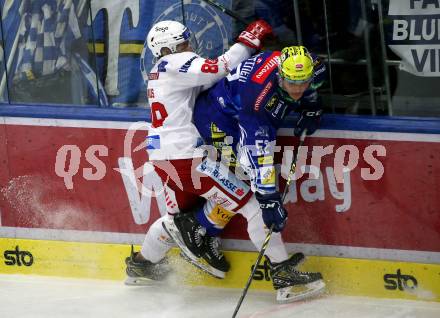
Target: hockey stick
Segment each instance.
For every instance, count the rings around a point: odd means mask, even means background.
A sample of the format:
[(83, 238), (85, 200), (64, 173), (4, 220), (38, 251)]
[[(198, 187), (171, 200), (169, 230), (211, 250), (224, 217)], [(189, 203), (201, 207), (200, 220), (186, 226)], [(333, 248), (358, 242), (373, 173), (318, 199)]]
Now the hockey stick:
[(289, 171), (288, 178), (286, 182), (286, 185), (283, 192), (282, 199), (281, 201), (284, 203), (284, 200), (287, 194), (289, 186), (291, 182), (292, 177), (295, 173), (296, 169), (296, 164), (299, 151), (299, 148), (303, 145), (307, 132), (307, 128), (306, 130), (305, 128), (300, 137), (300, 140), (297, 148), (292, 159), (292, 163)]
[[(246, 295), (251, 283), (257, 268), (266, 250), (273, 232), (274, 224), (272, 224), (260, 250), (259, 254), (255, 263), (252, 271), (249, 277), (245, 287), (234, 311), (232, 318), (235, 318), (242, 303)], [(299, 143), (297, 148), (294, 154), (285, 187), (282, 197), (282, 201), (283, 203), (287, 194), (290, 183), (292, 179), (292, 175), (294, 175), (296, 170), (296, 163), (299, 151), (299, 149), (303, 144), (306, 136), (307, 130), (305, 129), (301, 135)]]
[(249, 25), (249, 21), (248, 21), (235, 13), (231, 10), (225, 7), (216, 1), (210, 0), (201, 0), (212, 6), (216, 8), (222, 12), (226, 14), (240, 22), (247, 25), (248, 23)]
[(252, 271), (249, 277), (245, 287), (234, 311), (232, 318), (235, 318), (242, 303), (246, 295), (252, 281), (254, 275), (264, 253), (269, 243), (271, 236), (273, 232), (274, 225), (273, 223), (264, 241)]

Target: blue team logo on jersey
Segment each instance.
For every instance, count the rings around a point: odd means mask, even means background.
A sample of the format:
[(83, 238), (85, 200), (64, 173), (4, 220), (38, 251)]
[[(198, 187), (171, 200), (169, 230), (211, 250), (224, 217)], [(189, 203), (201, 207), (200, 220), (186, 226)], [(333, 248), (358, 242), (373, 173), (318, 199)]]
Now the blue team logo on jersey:
[(163, 61), (159, 63), (158, 66), (158, 72), (166, 72), (166, 66), (168, 63), (168, 61)]
[(160, 137), (161, 136), (157, 135), (146, 136), (146, 148), (147, 150), (160, 149)]

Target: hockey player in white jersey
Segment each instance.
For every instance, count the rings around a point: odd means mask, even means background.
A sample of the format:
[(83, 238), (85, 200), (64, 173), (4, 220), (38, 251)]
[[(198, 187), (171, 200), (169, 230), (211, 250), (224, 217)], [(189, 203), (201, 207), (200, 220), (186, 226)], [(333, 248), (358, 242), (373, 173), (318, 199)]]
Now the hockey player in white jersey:
[[(148, 33), (144, 50), (149, 49), (158, 60), (149, 73), (141, 66), (144, 80), (148, 85), (147, 92), (151, 110), (151, 128), (148, 133), (147, 142), (147, 149), (150, 161), (154, 164), (155, 170), (166, 185), (167, 212), (171, 217), (177, 213), (200, 209), (226, 219), (234, 212), (242, 208), (252, 194), (247, 185), (233, 175), (228, 175), (228, 169), (219, 168), (215, 161), (211, 161), (197, 148), (202, 144), (202, 140), (192, 121), (194, 103), (197, 96), (202, 90), (210, 87), (226, 75), (235, 67), (261, 47), (262, 40), (271, 32), (271, 27), (265, 22), (260, 20), (250, 24), (239, 36), (236, 43), (227, 52), (215, 59), (205, 59), (194, 53), (190, 43), (191, 32), (184, 25), (175, 21), (163, 21), (155, 24)], [(143, 279), (162, 279), (167, 272), (165, 255), (171, 246), (169, 236), (161, 225), (169, 216), (164, 216), (152, 224), (146, 236), (140, 252), (134, 253), (126, 260), (128, 277), (127, 283), (135, 283)], [(192, 231), (195, 235), (189, 238), (197, 244), (199, 249), (196, 256), (205, 258), (207, 263), (205, 270), (218, 277), (222, 278), (229, 269), (229, 265), (220, 251), (215, 237)], [(219, 172), (216, 177), (209, 176), (207, 171), (214, 170)], [(184, 225), (198, 227), (199, 225), (190, 221)], [(195, 176), (199, 182), (194, 181)]]

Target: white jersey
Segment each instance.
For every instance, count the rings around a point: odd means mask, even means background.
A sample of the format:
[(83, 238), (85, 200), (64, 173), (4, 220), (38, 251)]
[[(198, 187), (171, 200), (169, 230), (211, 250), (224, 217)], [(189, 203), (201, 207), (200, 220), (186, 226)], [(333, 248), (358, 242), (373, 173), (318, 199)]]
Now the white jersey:
[(226, 75), (242, 61), (250, 57), (253, 50), (238, 42), (232, 46), (226, 53), (213, 60), (203, 58), (192, 52), (175, 53), (163, 57), (158, 60), (145, 80), (148, 80), (147, 94), (151, 110), (151, 119), (152, 123), (147, 140), (147, 148), (150, 160), (162, 160), (185, 159), (202, 156), (194, 150), (202, 144), (202, 139), (193, 122), (193, 110), (196, 98), (201, 91), (210, 87)]

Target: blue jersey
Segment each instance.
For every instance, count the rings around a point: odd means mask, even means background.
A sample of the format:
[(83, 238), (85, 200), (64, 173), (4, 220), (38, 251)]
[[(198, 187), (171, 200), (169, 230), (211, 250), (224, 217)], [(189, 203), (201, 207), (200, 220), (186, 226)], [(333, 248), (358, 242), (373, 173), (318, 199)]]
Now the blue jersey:
[(265, 51), (242, 62), (227, 76), (209, 90), (201, 94), (197, 99), (194, 111), (194, 121), (200, 133), (207, 143), (213, 144), (218, 148), (226, 146), (222, 139), (225, 135), (233, 137), (227, 143), (232, 144), (232, 149), (236, 150), (238, 163), (250, 174), (253, 191), (264, 193), (271, 193), (276, 191), (274, 157), (277, 130), (291, 111), (306, 109), (312, 110), (319, 109), (320, 105), (316, 89), (323, 83), (325, 74), (325, 67), (316, 56), (312, 55), (314, 63), (314, 75), (311, 85), (304, 93), (300, 100), (295, 101), (279, 87), (278, 65), (280, 52)]

